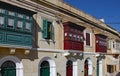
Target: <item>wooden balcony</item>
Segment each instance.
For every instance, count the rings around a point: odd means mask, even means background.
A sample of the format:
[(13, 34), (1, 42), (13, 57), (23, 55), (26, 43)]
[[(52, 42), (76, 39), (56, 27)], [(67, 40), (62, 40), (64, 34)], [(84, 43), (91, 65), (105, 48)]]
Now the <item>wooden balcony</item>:
[(97, 34), (95, 35), (96, 39), (96, 44), (95, 42), (96, 46), (96, 52), (105, 53), (107, 52), (107, 37), (101, 34)]
[(74, 23), (70, 22), (67, 22), (63, 24), (64, 26), (64, 49), (67, 50), (78, 50), (83, 51), (84, 49), (84, 44), (83, 40), (84, 42), (83, 31), (85, 28)]

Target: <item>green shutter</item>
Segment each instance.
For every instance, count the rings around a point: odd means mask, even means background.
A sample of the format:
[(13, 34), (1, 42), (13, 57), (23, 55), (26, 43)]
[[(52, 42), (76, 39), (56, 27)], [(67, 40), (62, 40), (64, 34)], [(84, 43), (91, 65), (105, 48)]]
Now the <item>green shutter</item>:
[(42, 36), (45, 40), (48, 36), (48, 31), (47, 20), (43, 20), (43, 28), (42, 32)]
[(43, 24), (42, 37), (45, 39), (50, 39), (54, 40), (54, 28), (52, 24), (53, 23), (46, 20), (43, 20)]

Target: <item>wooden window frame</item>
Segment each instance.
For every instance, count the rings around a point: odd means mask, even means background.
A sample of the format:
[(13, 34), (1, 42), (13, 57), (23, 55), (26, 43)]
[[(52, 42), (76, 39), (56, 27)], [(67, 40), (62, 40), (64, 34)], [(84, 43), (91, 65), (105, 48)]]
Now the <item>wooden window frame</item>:
[(53, 21), (51, 21), (47, 19), (43, 19), (42, 30), (42, 37), (43, 39), (54, 40), (54, 30)]
[[(7, 20), (7, 26), (5, 26), (9, 29), (14, 29), (15, 25), (15, 19), (10, 17), (8, 17)], [(13, 21), (13, 25), (9, 25), (9, 19), (12, 19)]]
[[(4, 9), (2, 8), (0, 8), (0, 9), (5, 11), (1, 12), (0, 13), (0, 17), (4, 17), (4, 22), (3, 27), (0, 26), (0, 28), (2, 28), (10, 30), (17, 31), (21, 32), (32, 33), (32, 25), (33, 21), (32, 16), (31, 16), (24, 14), (13, 11)], [(23, 23), (22, 28), (19, 29), (18, 26), (18, 21), (21, 21)], [(11, 26), (7, 25), (10, 23), (9, 22), (8, 23), (9, 19), (13, 19), (14, 21), (12, 26)], [(30, 25), (30, 29), (28, 29), (30, 30), (26, 29), (26, 23), (29, 23)], [(19, 17), (19, 15), (22, 15), (22, 17)], [(29, 18), (30, 19), (27, 18), (28, 16)]]
[[(92, 32), (87, 30), (86, 29), (84, 33), (85, 41), (85, 46), (93, 47), (92, 46)], [(89, 35), (90, 39), (89, 37), (89, 44), (91, 45), (87, 45), (87, 37), (86, 36), (87, 32), (90, 36)]]
[(3, 21), (0, 21), (0, 27), (4, 27), (5, 23), (5, 16), (2, 16), (0, 14), (1, 19), (3, 17)]

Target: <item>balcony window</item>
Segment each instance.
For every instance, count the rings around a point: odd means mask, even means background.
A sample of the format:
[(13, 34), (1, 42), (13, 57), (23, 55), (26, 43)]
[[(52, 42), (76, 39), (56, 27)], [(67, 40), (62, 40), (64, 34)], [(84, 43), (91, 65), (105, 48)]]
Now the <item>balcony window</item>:
[(27, 22), (26, 23), (25, 30), (28, 32), (32, 31), (31, 30), (31, 24)]
[(7, 27), (9, 28), (13, 28), (14, 26), (14, 19), (9, 18), (8, 20), (8, 24)]
[(1, 8), (0, 9), (0, 13), (5, 13), (5, 10)]
[(8, 15), (13, 16), (15, 16), (15, 12), (9, 11), (8, 10)]
[(4, 25), (4, 17), (0, 16), (0, 27)]
[(114, 41), (113, 44), (113, 48), (117, 50), (120, 50), (120, 42)]
[(17, 29), (22, 29), (23, 25), (23, 22), (22, 21), (18, 21), (17, 24)]
[(26, 19), (29, 20), (30, 20), (31, 17), (30, 16), (26, 16)]
[(22, 14), (18, 14), (19, 19), (20, 18), (23, 18), (25, 16)]

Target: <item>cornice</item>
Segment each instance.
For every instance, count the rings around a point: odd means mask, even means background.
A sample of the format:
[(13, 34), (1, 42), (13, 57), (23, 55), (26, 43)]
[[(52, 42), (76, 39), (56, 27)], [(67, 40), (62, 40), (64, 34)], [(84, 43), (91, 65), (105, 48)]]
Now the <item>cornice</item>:
[[(119, 32), (109, 27), (104, 23), (91, 16), (90, 15), (85, 13), (82, 11), (72, 7), (68, 5), (65, 6), (68, 6), (72, 9), (79, 11), (76, 13), (72, 11), (62, 7), (62, 6), (51, 3), (45, 0), (36, 0), (34, 1), (38, 1), (43, 3), (47, 5), (48, 6), (44, 6), (34, 2), (31, 0), (9, 0), (11, 1), (7, 0), (2, 0), (0, 1), (5, 2), (13, 5), (16, 6), (23, 8), (28, 10), (29, 8), (29, 10), (35, 12), (39, 12), (37, 11), (42, 12), (47, 14), (51, 14), (49, 15), (53, 14), (51, 15), (55, 17), (60, 14), (61, 14), (65, 13), (63, 14), (69, 15), (73, 17), (81, 20), (87, 23), (91, 24), (91, 26), (94, 26), (106, 31), (107, 31), (113, 34), (118, 36), (119, 38), (120, 36)], [(60, 1), (58, 1), (59, 5), (61, 3), (66, 4)], [(102, 24), (106, 26), (104, 26), (100, 25)], [(82, 13), (82, 15), (78, 14), (81, 13)], [(92, 20), (89, 19), (90, 17), (91, 19)]]
[[(119, 38), (119, 32), (114, 29), (110, 27), (106, 24), (105, 23), (100, 21), (94, 17), (88, 14), (87, 14), (84, 12), (75, 8), (73, 8), (73, 7), (66, 4), (66, 7), (69, 6), (71, 10), (72, 9), (76, 10), (83, 14), (83, 15), (78, 14), (80, 13), (76, 13), (67, 9), (62, 7), (63, 6), (59, 6), (59, 4), (57, 5), (47, 1), (43, 0), (38, 0), (40, 1), (47, 4), (48, 5), (49, 5), (55, 8), (61, 12), (63, 12), (72, 16), (79, 19), (84, 21), (99, 28), (103, 30), (107, 31), (114, 34), (115, 36), (116, 34)], [(66, 3), (59, 1), (58, 0), (58, 4), (59, 2), (63, 3), (63, 5)], [(91, 19), (88, 18), (89, 16), (90, 18)], [(102, 26), (103, 25), (105, 26)]]

